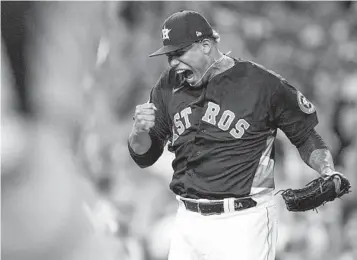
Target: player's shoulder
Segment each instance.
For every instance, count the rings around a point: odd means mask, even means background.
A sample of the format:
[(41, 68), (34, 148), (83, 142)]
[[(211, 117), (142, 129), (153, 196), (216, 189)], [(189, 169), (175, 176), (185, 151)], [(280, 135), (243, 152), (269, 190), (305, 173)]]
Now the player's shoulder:
[(280, 74), (273, 70), (268, 68), (261, 64), (250, 60), (245, 60), (246, 67), (247, 73), (258, 76), (275, 81), (285, 81), (287, 80), (280, 75)]
[(279, 85), (283, 84), (288, 81), (276, 72), (258, 63), (251, 61), (252, 60), (237, 59), (237, 66), (241, 67), (240, 71), (244, 71), (243, 76), (249, 83), (250, 87), (255, 89), (259, 95), (272, 95), (276, 92), (279, 87)]

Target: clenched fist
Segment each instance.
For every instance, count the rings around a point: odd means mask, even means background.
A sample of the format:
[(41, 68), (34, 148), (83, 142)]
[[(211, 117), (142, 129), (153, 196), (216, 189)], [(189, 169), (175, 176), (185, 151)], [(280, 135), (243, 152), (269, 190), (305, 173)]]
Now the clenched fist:
[(135, 132), (140, 133), (145, 132), (149, 132), (149, 131), (155, 124), (155, 112), (157, 109), (153, 103), (147, 103), (136, 106), (135, 114), (133, 119), (135, 120), (134, 125)]

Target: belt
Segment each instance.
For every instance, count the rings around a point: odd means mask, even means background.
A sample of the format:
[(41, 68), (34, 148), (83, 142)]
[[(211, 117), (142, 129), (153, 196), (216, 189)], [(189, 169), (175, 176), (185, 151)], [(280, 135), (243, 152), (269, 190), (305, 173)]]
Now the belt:
[[(185, 200), (184, 198), (181, 198), (181, 200), (184, 204), (187, 210), (195, 212), (200, 213), (203, 215), (220, 214), (226, 212), (223, 199), (222, 201), (210, 201), (206, 202), (198, 201)], [(242, 198), (240, 199), (235, 199), (233, 200), (233, 204), (234, 210), (230, 209), (230, 213), (232, 211), (238, 211), (257, 206), (257, 202), (251, 198)]]

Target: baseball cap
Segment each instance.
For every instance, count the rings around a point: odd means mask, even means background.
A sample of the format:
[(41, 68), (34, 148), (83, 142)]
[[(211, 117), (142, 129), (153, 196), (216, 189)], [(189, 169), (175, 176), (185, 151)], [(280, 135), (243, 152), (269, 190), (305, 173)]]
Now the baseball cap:
[(213, 35), (213, 30), (211, 26), (208, 22), (202, 15), (197, 12), (188, 10), (184, 10), (173, 14), (164, 21), (162, 28), (162, 39), (163, 45), (160, 49), (153, 53), (148, 56), (151, 57), (166, 54), (186, 47), (193, 43), (202, 39)]

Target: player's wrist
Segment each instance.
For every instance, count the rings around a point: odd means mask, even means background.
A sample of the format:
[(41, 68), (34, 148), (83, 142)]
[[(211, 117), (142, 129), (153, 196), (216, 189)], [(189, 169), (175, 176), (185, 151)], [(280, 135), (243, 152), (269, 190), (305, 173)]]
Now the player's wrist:
[(136, 124), (134, 124), (132, 128), (131, 135), (134, 137), (142, 135), (144, 133), (148, 134), (149, 130), (148, 130), (143, 127)]
[(320, 175), (324, 176), (325, 175), (331, 175), (337, 172), (335, 170), (331, 165), (326, 165), (322, 167), (321, 166), (320, 172), (319, 170)]

